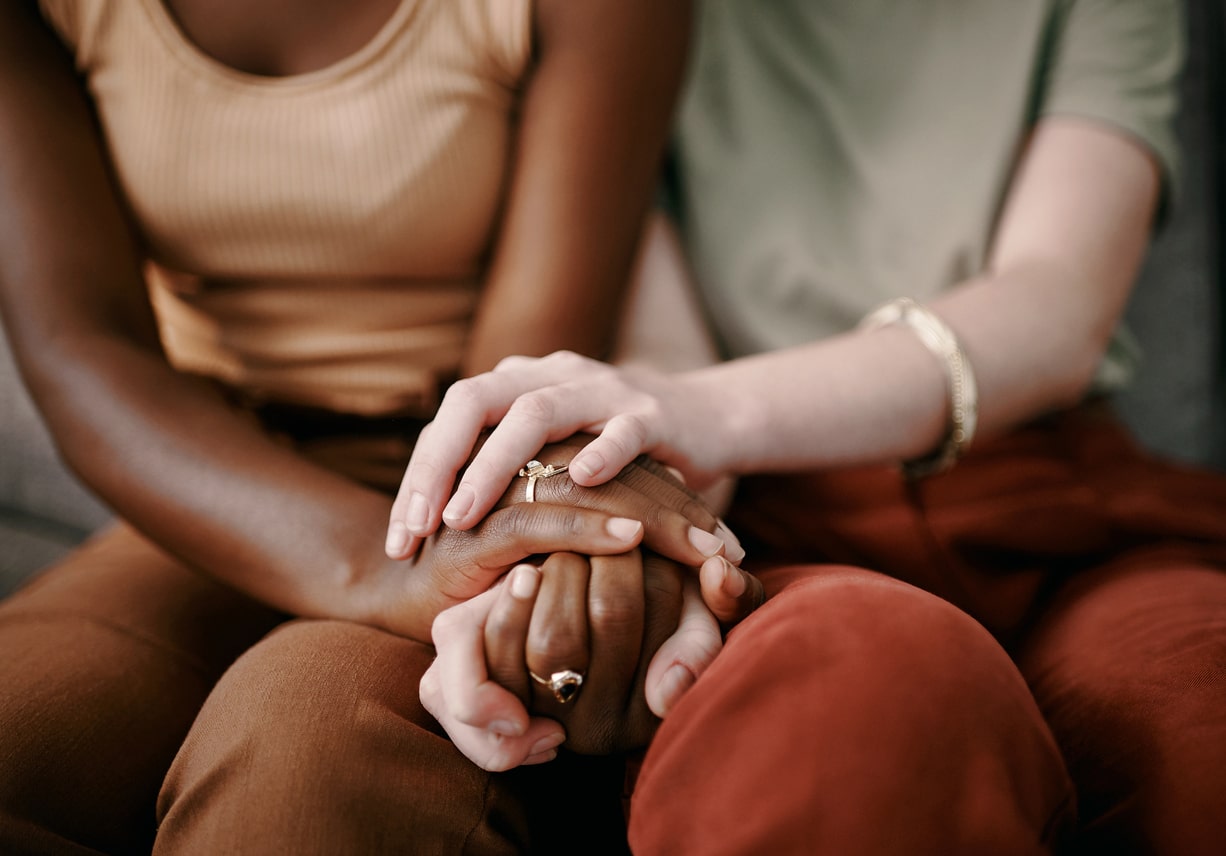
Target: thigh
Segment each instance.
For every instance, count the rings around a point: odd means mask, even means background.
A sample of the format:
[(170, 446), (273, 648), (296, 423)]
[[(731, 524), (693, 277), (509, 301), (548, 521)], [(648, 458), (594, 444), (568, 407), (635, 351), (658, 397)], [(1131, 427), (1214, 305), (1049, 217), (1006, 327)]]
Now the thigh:
[(630, 836), (636, 853), (1036, 853), (1049, 846), (1068, 817), (1070, 786), (1053, 740), (1013, 662), (983, 627), (947, 602), (906, 583), (848, 566), (803, 566), (766, 571), (763, 579), (772, 594), (764, 606), (730, 633), (724, 651), (664, 721), (645, 758), (632, 802)]
[(1060, 591), (1019, 652), (1018, 661), (1064, 753), (1079, 793), (1082, 845), (1091, 852), (1200, 854), (1221, 852), (1226, 831), (1226, 573), (1186, 546), (1135, 552), (1073, 579)]
[(625, 848), (620, 799), (623, 780), (619, 759), (589, 759), (565, 754), (550, 764), (499, 774), (485, 773), (462, 756), (420, 704), (417, 684), (435, 655), (431, 647), (372, 628), (345, 622), (304, 620), (285, 625), (241, 657), (212, 692), (173, 766), (159, 801), (160, 826), (156, 852), (177, 854), (315, 854), (405, 852), (420, 853), (623, 852)]
[(214, 681), (239, 652), (273, 627), (280, 618), (265, 608), (186, 569), (126, 527), (120, 525), (99, 536), (0, 604), (0, 804), (0, 844), (5, 852), (73, 852), (74, 846), (120, 853), (147, 847), (152, 835), (156, 793), (166, 769)]

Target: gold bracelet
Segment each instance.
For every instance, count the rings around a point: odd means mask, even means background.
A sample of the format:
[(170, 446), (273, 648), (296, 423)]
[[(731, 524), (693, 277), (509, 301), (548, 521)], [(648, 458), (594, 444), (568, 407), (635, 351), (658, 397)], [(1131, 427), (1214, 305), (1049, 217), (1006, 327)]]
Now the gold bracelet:
[(948, 471), (969, 447), (976, 429), (978, 410), (978, 394), (976, 381), (968, 358), (951, 328), (931, 310), (909, 298), (900, 298), (886, 303), (869, 313), (860, 324), (861, 329), (870, 330), (897, 324), (910, 328), (928, 350), (941, 359), (945, 369), (949, 406), (946, 433), (940, 445), (931, 454), (901, 464), (907, 478), (917, 478)]

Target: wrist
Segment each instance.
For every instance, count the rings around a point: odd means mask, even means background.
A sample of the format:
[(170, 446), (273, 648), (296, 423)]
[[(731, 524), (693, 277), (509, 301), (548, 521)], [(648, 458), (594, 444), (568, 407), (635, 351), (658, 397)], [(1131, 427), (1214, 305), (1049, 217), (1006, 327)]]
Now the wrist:
[(396, 560), (380, 557), (349, 585), (350, 600), (354, 610), (353, 620), (426, 644), (432, 644), (431, 630), (434, 616), (444, 607), (430, 610), (430, 599), (421, 582), (426, 575), (421, 567), (421, 550), (410, 560)]
[(714, 366), (675, 376), (685, 432), (676, 445), (685, 451), (694, 468), (712, 478), (741, 473), (752, 468), (755, 445), (763, 435), (762, 409), (750, 395), (729, 394), (727, 382), (721, 376), (720, 366)]

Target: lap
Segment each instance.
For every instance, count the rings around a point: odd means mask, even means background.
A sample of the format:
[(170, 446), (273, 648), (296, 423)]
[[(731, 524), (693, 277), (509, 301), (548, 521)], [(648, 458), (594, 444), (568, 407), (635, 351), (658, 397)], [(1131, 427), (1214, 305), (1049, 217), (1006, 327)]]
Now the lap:
[(509, 853), (574, 849), (590, 852), (624, 852), (624, 825), (620, 804), (623, 776), (620, 758), (584, 758), (567, 754), (548, 765), (494, 775), (478, 769), (459, 753), (418, 700), (418, 682), (435, 655), (431, 647), (372, 628), (339, 621), (299, 620), (283, 626), (246, 652), (227, 672), (205, 704), (167, 778), (159, 802), (160, 827), (157, 853), (291, 853), (379, 852), (402, 849), (425, 853)]
[(102, 850), (146, 849), (153, 833), (153, 803), (162, 778), (206, 695), (231, 660), (281, 619), (274, 613), (191, 572), (121, 525), (97, 537), (0, 604), (0, 788), (0, 849), (15, 852), (72, 852), (68, 840)]
[(1226, 573), (1185, 546), (1132, 552), (1074, 578), (1061, 588), (1019, 648), (1018, 662), (1058, 740), (1079, 789), (1082, 845), (1096, 852), (1212, 853), (1226, 837), (1226, 702)]

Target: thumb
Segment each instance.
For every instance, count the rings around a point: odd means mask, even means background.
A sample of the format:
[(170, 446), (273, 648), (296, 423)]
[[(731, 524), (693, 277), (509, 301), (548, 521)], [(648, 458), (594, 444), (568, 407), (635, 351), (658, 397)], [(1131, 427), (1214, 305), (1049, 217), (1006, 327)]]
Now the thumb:
[(722, 648), (722, 638), (718, 622), (703, 602), (701, 593), (692, 577), (687, 577), (683, 586), (682, 612), (676, 631), (663, 643), (652, 658), (645, 681), (645, 695), (648, 706), (657, 716), (664, 718), (707, 668)]

